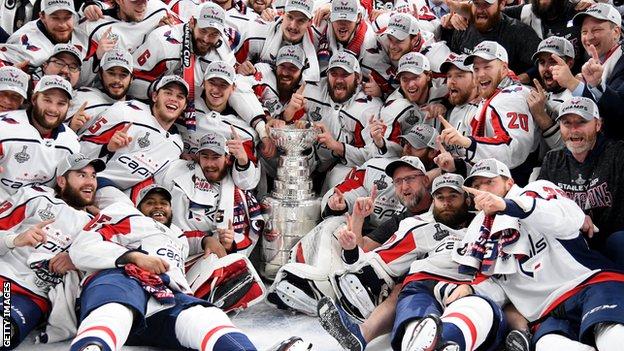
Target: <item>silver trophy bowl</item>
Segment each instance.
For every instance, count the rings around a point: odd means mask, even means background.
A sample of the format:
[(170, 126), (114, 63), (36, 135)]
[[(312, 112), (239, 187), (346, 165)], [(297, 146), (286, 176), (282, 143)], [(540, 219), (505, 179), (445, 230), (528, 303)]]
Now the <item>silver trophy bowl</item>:
[(284, 127), (282, 128), (272, 128), (270, 131), (270, 136), (274, 141), (276, 146), (284, 152), (288, 156), (297, 156), (302, 154), (307, 149), (311, 148), (316, 138), (318, 132), (314, 128), (302, 129), (291, 127)]

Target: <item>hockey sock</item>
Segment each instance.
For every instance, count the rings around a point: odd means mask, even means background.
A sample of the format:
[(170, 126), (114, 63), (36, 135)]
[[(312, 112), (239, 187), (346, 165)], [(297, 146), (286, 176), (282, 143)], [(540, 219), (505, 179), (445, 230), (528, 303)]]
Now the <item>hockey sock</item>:
[(112, 351), (120, 349), (127, 339), (131, 329), (133, 321), (133, 314), (132, 310), (125, 306), (118, 303), (109, 303), (95, 309), (81, 322), (77, 332), (77, 335), (72, 342), (70, 351), (76, 351), (91, 343), (96, 343), (102, 346), (103, 350)]
[(588, 345), (570, 339), (562, 335), (556, 334), (548, 334), (543, 336), (537, 341), (535, 350), (538, 351), (564, 350), (569, 351), (596, 351), (596, 349)]
[(221, 310), (215, 307), (206, 307), (197, 305), (186, 309), (179, 314), (176, 320), (175, 327), (175, 332), (180, 344), (186, 347), (196, 349), (203, 351), (217, 350), (230, 351), (251, 351), (256, 349), (248, 338), (237, 328), (232, 323), (227, 315)]
[[(474, 350), (485, 341), (492, 327), (494, 317), (494, 313), (489, 303), (481, 297), (472, 295), (459, 299), (447, 306), (441, 318), (443, 325), (443, 336), (445, 341), (454, 341), (461, 345), (464, 345), (463, 350)], [(457, 328), (452, 328), (449, 324), (453, 325)]]
[(596, 325), (594, 330), (595, 332), (596, 346), (599, 351), (603, 351), (622, 350), (622, 342), (624, 339), (624, 325), (620, 324), (606, 323), (601, 323)]

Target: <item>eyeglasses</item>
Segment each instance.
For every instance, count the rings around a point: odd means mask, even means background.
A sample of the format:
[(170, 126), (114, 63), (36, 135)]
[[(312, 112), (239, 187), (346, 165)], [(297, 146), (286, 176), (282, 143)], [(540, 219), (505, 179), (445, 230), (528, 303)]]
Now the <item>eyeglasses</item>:
[(416, 179), (422, 176), (426, 176), (423, 174), (413, 174), (415, 175), (411, 175), (401, 178), (397, 178), (393, 179), (394, 186), (396, 187), (401, 186), (404, 182), (407, 186), (408, 185), (416, 181)]
[(75, 73), (79, 72), (81, 67), (78, 65), (73, 64), (69, 64), (62, 60), (51, 58), (49, 62), (55, 65), (60, 69), (67, 67), (70, 72)]

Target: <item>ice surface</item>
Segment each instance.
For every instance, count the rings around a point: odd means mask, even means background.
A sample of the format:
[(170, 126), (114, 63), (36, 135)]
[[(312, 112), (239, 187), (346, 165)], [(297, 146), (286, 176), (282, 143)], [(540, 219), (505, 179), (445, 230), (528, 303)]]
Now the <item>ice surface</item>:
[[(260, 350), (265, 350), (276, 343), (291, 336), (296, 335), (313, 344), (313, 351), (338, 351), (342, 349), (331, 336), (324, 331), (315, 317), (278, 310), (261, 302), (249, 309), (236, 314), (231, 314), (230, 317), (236, 326), (243, 330)], [(40, 344), (34, 345), (32, 334), (15, 350), (22, 351), (52, 351), (69, 350), (69, 342), (49, 344)], [(390, 349), (388, 336), (383, 336), (373, 341), (367, 349), (371, 351), (384, 351)], [(128, 347), (122, 350), (135, 351), (158, 350), (150, 347)]]

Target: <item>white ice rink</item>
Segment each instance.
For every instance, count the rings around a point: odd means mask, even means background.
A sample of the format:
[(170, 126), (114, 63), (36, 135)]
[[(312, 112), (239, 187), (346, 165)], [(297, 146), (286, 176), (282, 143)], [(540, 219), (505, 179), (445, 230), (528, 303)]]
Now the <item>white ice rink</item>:
[[(230, 316), (235, 324), (248, 334), (259, 350), (266, 350), (274, 344), (291, 336), (296, 335), (313, 344), (313, 351), (338, 351), (342, 349), (337, 342), (323, 330), (316, 318), (275, 309), (268, 305), (261, 303), (245, 311)], [(48, 344), (34, 344), (33, 339), (30, 335), (16, 350), (21, 351), (69, 351), (69, 342)], [(383, 336), (373, 341), (367, 349), (371, 351), (385, 351), (390, 349), (388, 336)], [(142, 351), (157, 349), (146, 347), (124, 347), (123, 350)]]

